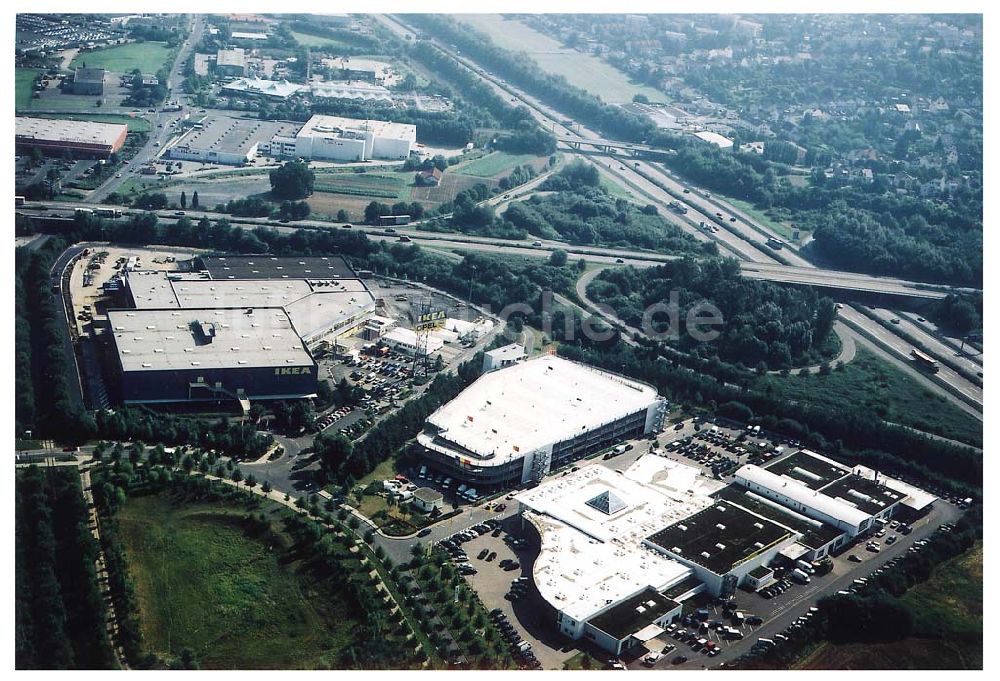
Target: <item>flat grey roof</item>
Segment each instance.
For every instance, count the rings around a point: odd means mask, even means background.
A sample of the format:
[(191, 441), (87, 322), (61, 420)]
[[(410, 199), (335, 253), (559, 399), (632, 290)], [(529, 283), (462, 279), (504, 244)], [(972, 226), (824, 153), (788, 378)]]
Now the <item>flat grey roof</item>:
[(252, 279), (248, 280), (230, 279), (215, 280), (193, 275), (171, 275), (161, 272), (136, 271), (127, 274), (127, 283), (137, 308), (209, 309), (214, 308), (283, 308), (298, 334), (305, 338), (334, 327), (366, 311), (373, 311), (376, 299), (360, 279), (331, 280), (327, 279)]
[(285, 257), (262, 255), (230, 255), (228, 256), (201, 256), (198, 263), (215, 279), (280, 279), (285, 278), (324, 279), (357, 278), (356, 274), (341, 256), (319, 256)]
[(252, 315), (241, 309), (178, 309), (112, 310), (108, 312), (109, 324), (123, 371), (167, 371), (218, 368), (247, 368), (313, 366), (313, 360), (295, 331), (287, 314), (280, 308), (254, 309)]
[(75, 70), (74, 81), (77, 82), (103, 82), (105, 74), (104, 68), (80, 67)]
[(253, 146), (276, 136), (294, 136), (301, 124), (283, 122), (233, 118), (222, 116), (207, 116), (202, 123), (203, 129), (192, 129), (176, 144), (179, 150), (186, 148), (210, 150), (223, 153), (247, 154)]

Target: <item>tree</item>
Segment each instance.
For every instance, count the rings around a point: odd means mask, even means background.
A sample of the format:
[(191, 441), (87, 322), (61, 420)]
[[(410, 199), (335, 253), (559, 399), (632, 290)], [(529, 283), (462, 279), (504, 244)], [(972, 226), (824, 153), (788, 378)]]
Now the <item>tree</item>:
[(231, 475), (231, 481), (239, 483), (243, 478), (243, 474), (239, 468), (234, 468)]
[(305, 163), (293, 162), (288, 162), (279, 168), (272, 170), (269, 175), (272, 193), (276, 198), (293, 200), (302, 199), (312, 194), (315, 180), (315, 173)]
[(180, 197), (180, 205), (183, 210), (187, 207), (187, 199), (186, 192), (182, 190)]
[(551, 253), (549, 260), (549, 264), (555, 267), (563, 267), (567, 263), (568, 255), (566, 251), (562, 249), (556, 249)]
[(255, 475), (251, 473), (246, 478), (245, 483), (248, 487), (252, 488), (257, 485), (257, 481)]
[(336, 215), (336, 221), (339, 222), (346, 223), (350, 221), (350, 217), (348, 212), (344, 209), (339, 209)]
[(200, 207), (198, 191), (194, 191), (192, 197), (191, 205), (192, 209), (196, 210)]

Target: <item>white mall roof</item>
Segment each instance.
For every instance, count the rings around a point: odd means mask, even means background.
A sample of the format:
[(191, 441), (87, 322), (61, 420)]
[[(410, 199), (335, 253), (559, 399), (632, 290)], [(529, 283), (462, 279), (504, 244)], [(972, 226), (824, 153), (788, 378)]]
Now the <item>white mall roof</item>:
[(755, 483), (817, 512), (856, 527), (871, 516), (845, 501), (828, 496), (817, 490), (812, 490), (803, 483), (793, 478), (784, 475), (780, 476), (757, 466), (748, 464), (741, 467), (735, 474), (736, 478)]
[(411, 124), (394, 123), (389, 121), (353, 119), (340, 117), (321, 115), (315, 115), (303, 126), (296, 136), (300, 137), (317, 136), (336, 134), (343, 130), (371, 132), (374, 137), (416, 141), (416, 126)]
[[(703, 485), (696, 469), (647, 453), (624, 472), (613, 471), (598, 463), (592, 463), (569, 475), (553, 479), (515, 497), (525, 510), (524, 515), (538, 530), (541, 537), (541, 552), (534, 564), (533, 579), (542, 596), (554, 607), (578, 621), (586, 620), (612, 605), (649, 587), (661, 590), (691, 574), (688, 567), (642, 545), (644, 538), (664, 527), (698, 512), (713, 503), (708, 494), (720, 485)], [(621, 500), (625, 507), (609, 514), (587, 502), (605, 494)], [(669, 480), (678, 487), (667, 493), (667, 486), (650, 484), (653, 479)], [(690, 487), (683, 487), (681, 481), (691, 481)]]
[(488, 465), (500, 465), (525, 453), (567, 440), (615, 420), (648, 408), (659, 399), (654, 387), (552, 355), (546, 355), (522, 362), (481, 376), (457, 397), (433, 413), (427, 421), (441, 430), (440, 437), (484, 458), (493, 456)]

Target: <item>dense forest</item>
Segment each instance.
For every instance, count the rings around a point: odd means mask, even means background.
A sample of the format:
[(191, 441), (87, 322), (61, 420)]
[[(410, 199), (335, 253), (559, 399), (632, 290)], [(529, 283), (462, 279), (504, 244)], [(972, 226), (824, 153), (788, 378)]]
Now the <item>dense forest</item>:
[(94, 564), (99, 548), (88, 527), (88, 509), (83, 496), (78, 472), (75, 467), (62, 467), (45, 470), (32, 466), (17, 472), (15, 491), (15, 668), (20, 669), (111, 669), (116, 666), (106, 632), (105, 607), (98, 586)]
[[(726, 362), (771, 369), (789, 368), (794, 365), (817, 360), (817, 351), (828, 338), (837, 313), (833, 301), (819, 296), (813, 288), (788, 287), (742, 278), (738, 262), (732, 259), (701, 261), (685, 258), (678, 261), (647, 269), (621, 268), (604, 270), (591, 284), (588, 293), (594, 300), (610, 306), (616, 314), (632, 326), (642, 329), (644, 310), (657, 303), (669, 303), (672, 292), (677, 294), (682, 321), (686, 319), (689, 311), (702, 300), (711, 303), (723, 314), (718, 340), (699, 343), (684, 327), (680, 328), (680, 338), (673, 343), (679, 349), (707, 358), (717, 355)], [(654, 330), (661, 332), (667, 329), (668, 319), (654, 319)]]

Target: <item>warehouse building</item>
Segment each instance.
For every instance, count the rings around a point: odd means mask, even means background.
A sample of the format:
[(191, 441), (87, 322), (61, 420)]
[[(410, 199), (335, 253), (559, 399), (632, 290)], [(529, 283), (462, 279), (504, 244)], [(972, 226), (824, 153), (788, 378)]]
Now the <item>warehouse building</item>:
[(234, 309), (167, 309), (109, 310), (108, 317), (120, 379), (122, 400), (125, 404), (237, 399), (241, 401), (305, 398), (316, 395), (317, 366), (295, 330), (287, 313), (280, 308)]
[(61, 156), (68, 151), (76, 158), (105, 158), (119, 151), (125, 143), (128, 129), (126, 125), (54, 119), (46, 119), (26, 117), (16, 117), (15, 130), (15, 145), (18, 152), (28, 153), (34, 148), (38, 148), (43, 154), (51, 156)]
[(565, 461), (592, 453), (628, 438), (639, 436), (660, 428), (667, 405), (653, 386), (555, 356), (542, 356), (484, 374), (453, 400), (437, 410), (426, 420), (424, 430), (418, 437), (429, 463), (454, 478), (483, 487), (540, 480), (555, 466)]
[(221, 49), (217, 51), (216, 64), (216, 73), (220, 76), (234, 76), (238, 77), (247, 75), (247, 63), (245, 50), (241, 48), (233, 49)]
[(300, 398), (316, 394), (317, 378), (313, 353), (362, 328), (375, 308), (375, 297), (341, 257), (212, 256), (196, 258), (191, 271), (124, 270), (122, 294), (129, 309), (110, 310), (109, 323), (117, 355), (123, 402), (146, 403), (238, 399), (246, 410), (253, 399), (266, 400)]
[(75, 70), (73, 81), (71, 85), (71, 93), (79, 95), (92, 95), (101, 96), (104, 92), (105, 69), (101, 68), (94, 68), (80, 67)]
[(899, 488), (899, 483), (863, 467), (854, 470), (813, 452), (802, 450), (775, 462), (766, 468), (750, 465), (743, 466), (735, 474), (736, 482), (751, 492), (801, 514), (840, 529), (851, 539), (875, 527), (878, 522), (892, 517), (903, 502), (909, 500), (911, 504), (925, 502), (924, 498)]
[(647, 453), (624, 471), (614, 471), (602, 465), (592, 465), (543, 483), (516, 496), (523, 525), (534, 529), (539, 535), (540, 551), (532, 566), (532, 578), (540, 594), (551, 609), (548, 614), (562, 634), (572, 639), (586, 638), (616, 656), (640, 643), (653, 650), (666, 625), (681, 614), (680, 600), (705, 587), (693, 581), (692, 568), (646, 546), (646, 537), (663, 527), (696, 513), (713, 503), (710, 495), (722, 484), (702, 477), (695, 468)]
[[(363, 120), (321, 115), (315, 115), (295, 134), (295, 157), (314, 160), (351, 161), (363, 161), (375, 159), (402, 160), (408, 158), (416, 140), (416, 125), (374, 120)], [(287, 152), (287, 140), (281, 140), (284, 145), (283, 150)], [(276, 155), (273, 143), (271, 154)]]
[(275, 121), (265, 121), (249, 119), (239, 119), (220, 116), (208, 116), (199, 124), (188, 130), (167, 152), (169, 158), (227, 165), (243, 165), (256, 156), (261, 144), (267, 144), (271, 137), (294, 134), (298, 124)]
[(236, 308), (280, 308), (284, 310), (298, 335), (309, 348), (316, 348), (321, 342), (333, 343), (338, 337), (354, 334), (375, 310), (375, 297), (360, 280), (296, 279), (255, 280), (251, 279), (211, 279), (201, 273), (185, 274), (169, 274), (153, 271), (128, 271), (124, 279), (129, 303), (137, 308), (176, 309)]

